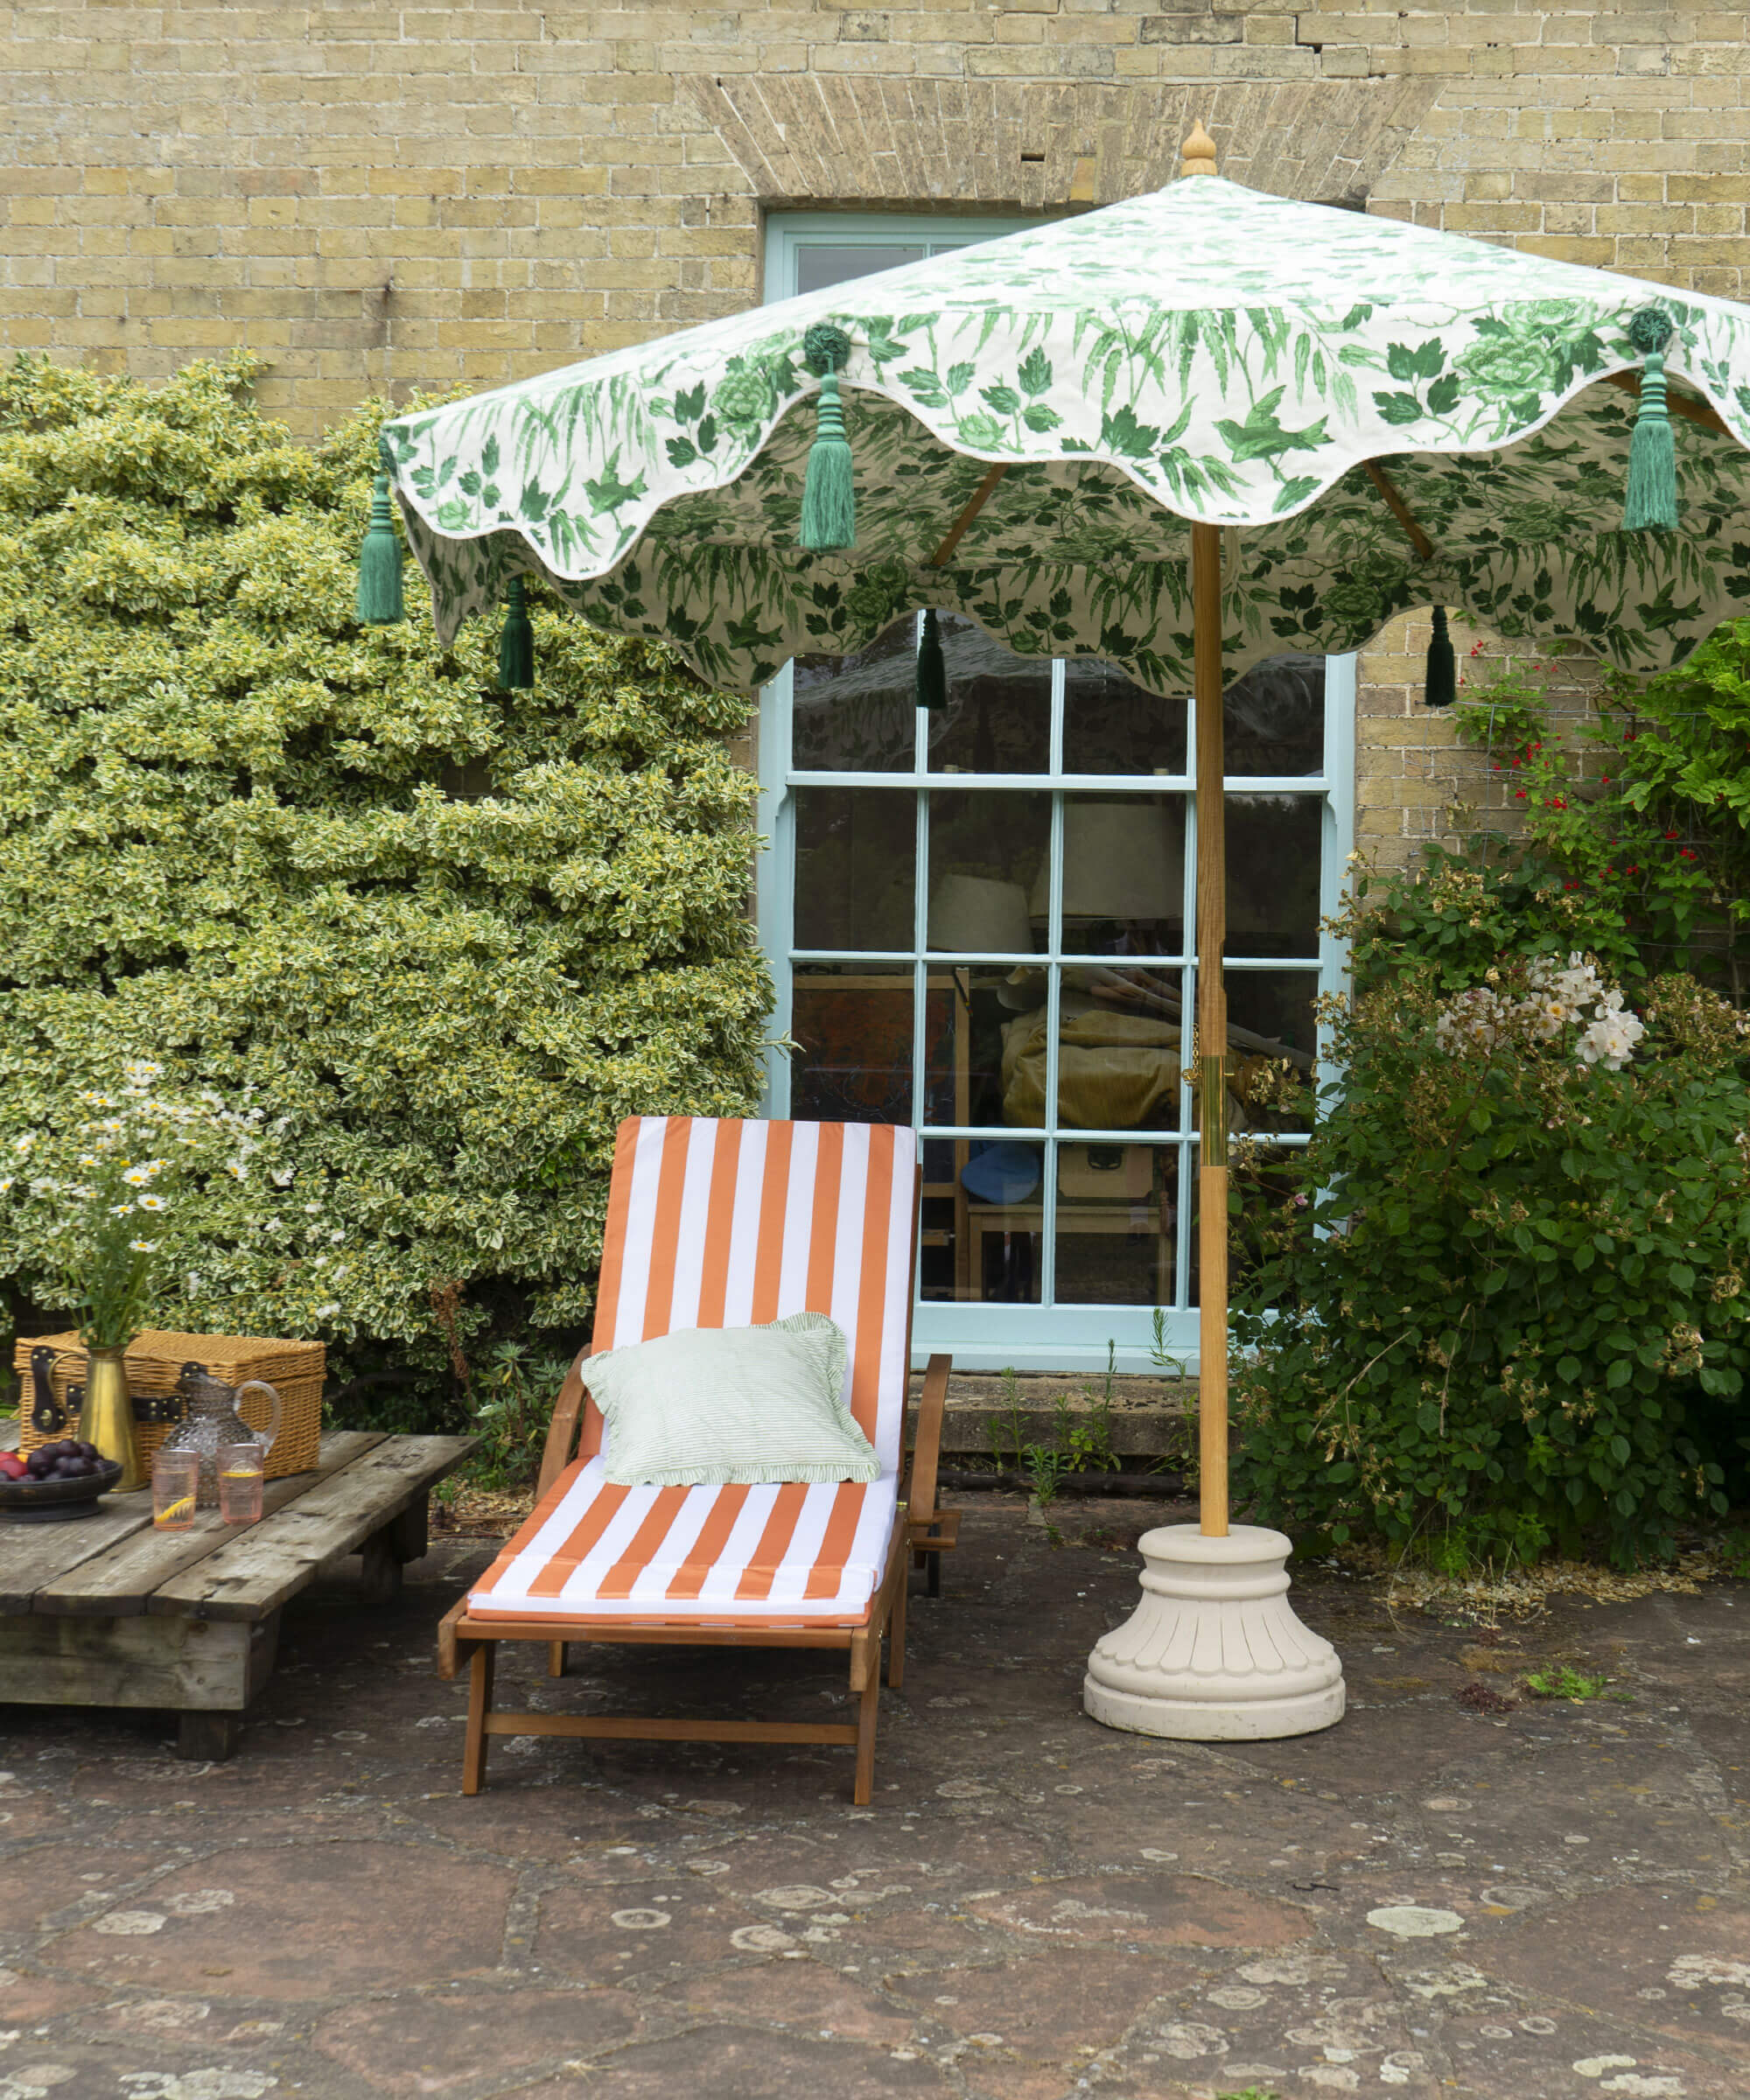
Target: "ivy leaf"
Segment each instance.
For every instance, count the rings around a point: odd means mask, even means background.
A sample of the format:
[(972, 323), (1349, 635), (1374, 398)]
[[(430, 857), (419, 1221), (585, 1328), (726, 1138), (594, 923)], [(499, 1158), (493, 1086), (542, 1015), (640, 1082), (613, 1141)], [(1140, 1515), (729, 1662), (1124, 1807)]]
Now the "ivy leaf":
[(540, 522), (546, 517), (551, 500), (550, 494), (542, 488), (537, 477), (524, 484), (519, 504), (519, 514), (529, 522)]
[(999, 384), (988, 387), (982, 390), (982, 397), (998, 415), (1012, 415), (1020, 404), (1020, 396), (1011, 388)]
[(1427, 404), (1431, 412), (1438, 415), (1450, 415), (1458, 405), (1461, 392), (1461, 382), (1458, 374), (1449, 374), (1433, 383), (1428, 389)]
[(674, 403), (676, 420), (691, 423), (699, 417), (705, 407), (706, 389), (702, 381), (693, 388), (676, 394)]
[(1022, 421), (1028, 429), (1038, 433), (1047, 433), (1060, 424), (1061, 418), (1044, 402), (1033, 402), (1023, 411)]
[(1041, 347), (1035, 346), (1020, 363), (1017, 375), (1021, 388), (1026, 394), (1036, 396), (1047, 391), (1053, 383), (1054, 369), (1051, 360)]
[(482, 475), (488, 478), (496, 474), (500, 465), (500, 448), (496, 435), (488, 434), (482, 446), (480, 457), (480, 469)]
[(1160, 440), (1159, 427), (1140, 423), (1130, 404), (1126, 403), (1115, 411), (1103, 415), (1099, 443), (1102, 447), (1131, 458), (1151, 458)]
[(900, 382), (906, 387), (923, 406), (934, 407), (944, 406), (948, 396), (937, 373), (924, 368), (913, 368), (899, 374)]
[(946, 378), (947, 390), (950, 396), (959, 395), (969, 385), (976, 375), (976, 367), (972, 360), (962, 360), (950, 367)]
[(676, 468), (682, 468), (690, 464), (698, 457), (696, 448), (690, 439), (678, 436), (667, 439), (665, 448), (669, 464)]
[(1374, 392), (1373, 400), (1383, 421), (1393, 425), (1406, 425), (1419, 420), (1424, 412), (1421, 402), (1414, 394)]

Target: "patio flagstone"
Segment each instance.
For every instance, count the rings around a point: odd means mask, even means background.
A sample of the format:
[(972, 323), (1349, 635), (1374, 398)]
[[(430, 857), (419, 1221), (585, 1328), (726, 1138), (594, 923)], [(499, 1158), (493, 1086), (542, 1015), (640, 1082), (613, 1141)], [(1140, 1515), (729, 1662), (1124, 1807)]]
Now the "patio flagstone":
[[(390, 1607), (361, 1617), (338, 1577), (288, 1613), (284, 1659), (228, 1765), (182, 1764), (154, 1716), (10, 1708), (0, 1722), (0, 2092), (74, 2100), (819, 2100), (1211, 2099), (1252, 2087), (1285, 2100), (1342, 2092), (1436, 2100), (1740, 2100), (1750, 2082), (1750, 1816), (1740, 1692), (1750, 1670), (1750, 1585), (1592, 1606), (1572, 1596), (1496, 1634), (1389, 1605), (1380, 1584), (1303, 1566), (1295, 1592), (1309, 1625), (1344, 1644), (1353, 1706), (1328, 1733), (1257, 1745), (1170, 1743), (1099, 1730), (1079, 1713), (1080, 1672), (1092, 1640), (1132, 1606), (1135, 1558), (1097, 1539), (1179, 1512), (1060, 1502), (1055, 1550), (1015, 1501), (973, 1497), (942, 1599), (914, 1598), (904, 1691), (884, 1695), (884, 1766), (872, 1808), (850, 1807), (848, 1760), (830, 1749), (506, 1740), (486, 1794), (459, 1797), (460, 1691), (431, 1674), (430, 1629), (491, 1548), (443, 1540)], [(522, 1661), (519, 1699), (817, 1713), (839, 1689), (808, 1656), (604, 1656), (555, 1684)], [(1522, 1697), (1522, 1674), (1557, 1662), (1610, 1677), (1616, 1698), (1576, 1704)], [(1479, 1682), (1511, 1704), (1488, 1713), (1459, 1702)]]

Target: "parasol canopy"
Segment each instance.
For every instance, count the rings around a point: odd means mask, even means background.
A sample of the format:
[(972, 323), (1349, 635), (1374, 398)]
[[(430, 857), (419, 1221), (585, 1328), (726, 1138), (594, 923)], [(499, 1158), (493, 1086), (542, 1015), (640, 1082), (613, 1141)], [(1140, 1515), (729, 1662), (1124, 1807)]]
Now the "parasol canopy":
[[(1243, 562), (1226, 564), (1221, 624), (1227, 676), (1282, 650), (1350, 651), (1406, 607), (1458, 605), (1507, 637), (1573, 638), (1629, 671), (1665, 667), (1750, 599), (1745, 447), (1750, 446), (1750, 314), (1743, 306), (1396, 221), (1274, 197), (1208, 175), (1082, 216), (770, 305), (387, 424), (386, 459), (445, 639), (532, 574), (592, 620), (671, 641), (713, 682), (751, 690), (796, 652), (855, 650), (920, 604), (966, 613), (1017, 652), (1102, 654), (1151, 689), (1183, 690), (1192, 668), (1187, 522), (1244, 528)], [(838, 370), (857, 493), (855, 546), (811, 554), (797, 543), (821, 371), (803, 346), (813, 325), (843, 332)], [(1676, 531), (1619, 530), (1645, 344), (1631, 332), (1647, 312), (1664, 316), (1680, 523)]]

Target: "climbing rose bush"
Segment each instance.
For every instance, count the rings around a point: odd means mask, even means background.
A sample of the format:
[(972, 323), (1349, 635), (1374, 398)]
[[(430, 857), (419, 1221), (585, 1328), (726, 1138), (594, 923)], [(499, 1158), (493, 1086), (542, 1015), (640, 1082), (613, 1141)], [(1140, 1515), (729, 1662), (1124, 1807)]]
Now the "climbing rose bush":
[(1440, 965), (1411, 954), (1330, 1015), (1341, 1086), (1329, 1085), (1306, 1152), (1270, 1174), (1283, 1195), (1250, 1206), (1256, 1237), (1237, 1308), (1236, 1488), (1258, 1517), (1343, 1541), (1369, 1537), (1458, 1571), (1550, 1550), (1604, 1550), (1620, 1564), (1670, 1553), (1682, 1523), (1721, 1515), (1746, 1485), (1745, 1371), (1750, 1368), (1750, 1096), (1745, 1088), (1750, 1021), (1682, 976), (1655, 980), (1637, 1016), (1588, 958), (1505, 957), (1476, 985), (1448, 990)]
[[(312, 451), (256, 411), (247, 360), (192, 365), (157, 390), (24, 359), (0, 377), (0, 1158), (24, 1138), (65, 1153), (129, 1057), (161, 1066), (154, 1087), (253, 1118), (260, 1146), (246, 1175), (207, 1174), (154, 1222), (159, 1325), (328, 1339), (341, 1376), (388, 1362), (460, 1366), (489, 1331), (572, 1342), (588, 1318), (614, 1128), (630, 1112), (747, 1113), (754, 1104), (769, 983), (746, 918), (752, 784), (724, 752), (746, 703), (707, 690), (658, 648), (610, 639), (534, 602), (538, 676), (533, 693), (495, 690), (495, 634), (482, 622), (440, 652), (423, 581), (410, 564), (406, 626), (361, 630), (352, 604), (382, 403), (364, 409)], [(60, 1316), (71, 1304), (49, 1210), (19, 1178), (0, 1195), (0, 1268), (20, 1317)]]

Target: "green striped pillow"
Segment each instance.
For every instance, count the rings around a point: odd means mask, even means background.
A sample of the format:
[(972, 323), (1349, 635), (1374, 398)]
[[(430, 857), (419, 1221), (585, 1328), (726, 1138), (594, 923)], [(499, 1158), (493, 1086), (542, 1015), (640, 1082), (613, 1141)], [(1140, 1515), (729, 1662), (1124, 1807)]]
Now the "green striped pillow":
[(606, 1480), (614, 1485), (682, 1486), (876, 1480), (879, 1472), (878, 1456), (843, 1401), (848, 1350), (844, 1331), (823, 1313), (806, 1312), (760, 1326), (687, 1329), (592, 1356), (584, 1366), (584, 1380), (607, 1424), (603, 1460)]

